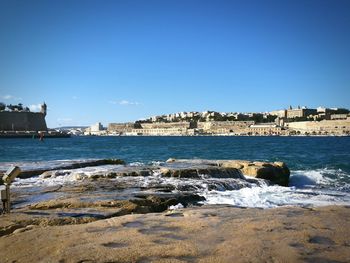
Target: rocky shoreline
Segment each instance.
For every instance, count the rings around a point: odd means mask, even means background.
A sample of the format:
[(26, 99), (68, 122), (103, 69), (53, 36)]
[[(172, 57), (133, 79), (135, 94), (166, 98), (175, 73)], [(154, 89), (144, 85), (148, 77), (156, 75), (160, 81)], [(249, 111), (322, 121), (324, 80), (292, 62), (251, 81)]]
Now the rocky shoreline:
[[(162, 212), (173, 206), (189, 207), (202, 205), (205, 200), (203, 193), (204, 189), (215, 190), (225, 189), (234, 190), (261, 184), (271, 184), (289, 179), (289, 170), (285, 164), (227, 160), (179, 160), (171, 159), (159, 165), (129, 165), (120, 160), (96, 160), (67, 162), (55, 165), (38, 167), (26, 166), (20, 176), (24, 180), (14, 184), (12, 191), (12, 201), (14, 214), (20, 215), (21, 222), (30, 222), (30, 224), (73, 224), (89, 222), (127, 214), (142, 213)], [(2, 229), (0, 233), (9, 231)], [(31, 180), (25, 186), (26, 180)], [(269, 182), (267, 178), (274, 179)], [(29, 178), (34, 175), (38, 177)]]
[[(282, 186), (288, 186), (290, 171), (286, 164), (282, 162), (273, 162), (273, 163), (257, 161), (237, 160), (214, 160), (192, 159), (179, 159), (169, 158), (164, 165), (154, 166), (150, 166), (144, 165), (139, 167), (135, 166), (126, 165), (125, 161), (118, 159), (105, 159), (74, 161), (69, 161), (59, 164), (44, 165), (40, 167), (36, 162), (30, 168), (21, 167), (22, 171), (18, 177), (23, 179), (39, 175), (43, 177), (48, 177), (60, 175), (65, 175), (72, 169), (108, 165), (120, 165), (116, 171), (105, 174), (99, 174), (92, 176), (92, 178), (105, 177), (111, 178), (121, 176), (148, 176), (157, 169), (163, 177), (192, 178), (198, 178), (202, 175), (209, 175), (218, 178), (236, 178), (245, 179), (244, 175), (251, 177), (264, 179)], [(0, 175), (5, 173), (7, 167), (0, 167)]]
[(151, 165), (126, 164), (121, 160), (101, 160), (67, 161), (59, 163), (49, 163), (23, 164), (23, 179), (14, 183), (12, 191), (13, 208), (11, 214), (2, 215), (0, 222), (0, 254), (1, 262), (274, 262), (307, 262), (311, 261), (332, 262), (346, 262), (350, 259), (348, 238), (350, 226), (347, 220), (350, 214), (349, 207), (333, 206), (318, 208), (287, 207), (270, 209), (244, 208), (222, 205), (204, 205), (206, 198), (202, 191), (237, 190), (262, 185), (274, 185), (287, 186), (290, 172), (286, 164), (279, 162), (274, 163), (240, 160), (172, 159)]
[[(84, 224), (72, 225), (46, 224), (24, 224), (13, 231), (2, 232), (0, 239), (0, 257), (3, 262), (349, 262), (350, 256), (349, 230), (350, 226), (350, 208), (338, 206), (321, 207), (312, 209), (308, 208), (288, 207), (272, 209), (246, 209), (223, 206), (204, 206), (160, 213), (152, 213), (140, 215), (128, 215), (106, 219)], [(14, 221), (17, 214), (2, 216), (1, 225)]]

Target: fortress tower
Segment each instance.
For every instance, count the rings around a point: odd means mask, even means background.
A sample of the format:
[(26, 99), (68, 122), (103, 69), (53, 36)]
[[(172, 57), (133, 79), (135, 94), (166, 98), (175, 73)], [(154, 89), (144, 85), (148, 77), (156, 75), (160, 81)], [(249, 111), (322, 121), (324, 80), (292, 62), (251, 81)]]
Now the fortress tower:
[(47, 113), (47, 106), (45, 102), (41, 105), (41, 111), (40, 111), (44, 116), (45, 117)]
[(5, 131), (47, 131), (47, 127), (46, 123), (45, 118), (47, 111), (47, 105), (44, 103), (42, 104), (40, 112), (32, 112), (24, 110), (14, 110), (8, 111), (4, 110), (0, 111), (0, 132)]

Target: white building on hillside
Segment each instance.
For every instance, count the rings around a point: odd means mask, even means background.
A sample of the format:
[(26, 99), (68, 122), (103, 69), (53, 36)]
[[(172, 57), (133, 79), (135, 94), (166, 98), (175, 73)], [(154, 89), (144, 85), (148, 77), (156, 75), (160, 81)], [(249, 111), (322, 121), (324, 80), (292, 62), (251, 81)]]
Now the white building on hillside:
[(105, 130), (100, 122), (97, 123), (91, 126), (85, 130), (84, 135), (105, 135), (107, 134), (106, 130)]

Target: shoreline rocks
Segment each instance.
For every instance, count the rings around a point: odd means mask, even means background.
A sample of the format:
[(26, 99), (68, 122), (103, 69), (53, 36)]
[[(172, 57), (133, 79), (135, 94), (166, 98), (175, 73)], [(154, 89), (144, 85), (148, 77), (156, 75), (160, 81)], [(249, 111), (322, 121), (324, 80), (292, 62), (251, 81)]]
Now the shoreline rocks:
[(167, 160), (167, 163), (174, 165), (185, 165), (183, 164), (191, 165), (189, 164), (200, 165), (215, 166), (219, 167), (225, 171), (230, 171), (227, 169), (234, 169), (234, 173), (237, 174), (240, 172), (245, 176), (253, 177), (267, 180), (273, 183), (277, 184), (281, 186), (288, 186), (290, 174), (290, 170), (284, 162), (262, 162), (258, 161), (236, 160), (201, 160), (181, 159), (177, 159), (171, 158)]
[(122, 176), (150, 176), (156, 171), (163, 177), (186, 178), (193, 178), (200, 179), (203, 175), (207, 175), (213, 178), (232, 178), (245, 179), (245, 176), (268, 180), (269, 182), (283, 186), (288, 186), (290, 173), (289, 169), (284, 162), (266, 162), (242, 160), (216, 160), (194, 159), (180, 159), (170, 158), (163, 164), (151, 166), (146, 165), (138, 166), (131, 166), (126, 164), (123, 160), (117, 159), (88, 160), (86, 161), (72, 161), (67, 163), (55, 165), (50, 167), (40, 167), (35, 169), (31, 168), (24, 168), (18, 177), (23, 179), (40, 175), (41, 179), (61, 176), (65, 176), (69, 174), (75, 169), (90, 167), (94, 167), (106, 165), (116, 165), (117, 169), (112, 169), (108, 172), (94, 173), (90, 173), (86, 176), (76, 173), (76, 180), (87, 178), (96, 179), (103, 177), (110, 178), (114, 178)]

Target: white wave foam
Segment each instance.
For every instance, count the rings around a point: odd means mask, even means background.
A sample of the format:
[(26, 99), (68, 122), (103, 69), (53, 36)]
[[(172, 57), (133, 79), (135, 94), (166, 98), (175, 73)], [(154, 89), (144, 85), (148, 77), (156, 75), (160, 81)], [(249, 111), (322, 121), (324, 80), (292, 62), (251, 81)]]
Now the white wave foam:
[(313, 170), (309, 171), (296, 171), (292, 173), (290, 177), (289, 186), (302, 187), (309, 186), (313, 186), (323, 184), (327, 184), (328, 180), (323, 176), (321, 171), (316, 171)]
[(33, 177), (25, 179), (16, 179), (14, 183), (13, 182), (13, 187), (22, 188), (26, 188), (36, 186), (40, 186), (44, 187), (49, 186), (54, 186), (63, 185), (67, 183), (71, 183), (76, 181), (79, 180), (78, 175), (79, 174), (72, 173), (62, 176), (52, 177), (48, 178), (38, 177)]
[(21, 170), (26, 170), (47, 169), (52, 169), (56, 167), (58, 168), (64, 166), (71, 165), (76, 163), (80, 163), (99, 160), (97, 159), (76, 159), (74, 160), (58, 160), (42, 161), (38, 161), (30, 162), (32, 161), (16, 162), (0, 162), (0, 170), (6, 171), (10, 166), (17, 166), (21, 168)]
[(165, 163), (161, 161), (151, 161), (151, 165), (154, 166), (159, 166)]
[(262, 187), (243, 188), (239, 190), (229, 191), (210, 191), (203, 194), (206, 199), (205, 204), (227, 204), (235, 206), (246, 207), (273, 208), (272, 207), (291, 205), (294, 206), (320, 206), (336, 204), (337, 205), (350, 205), (350, 194), (348, 193), (333, 191), (318, 190), (312, 189), (299, 190), (294, 187), (268, 186), (260, 186)]
[(93, 176), (98, 174), (107, 175), (108, 173), (121, 167), (120, 165), (103, 165), (101, 166), (97, 166), (81, 168), (65, 170), (58, 170), (48, 171), (49, 175), (42, 174), (37, 177), (33, 177), (25, 179), (16, 178), (15, 182), (13, 184), (14, 187), (21, 187), (42, 186), (46, 186), (63, 185), (69, 183), (73, 183), (87, 178), (91, 178)]
[(334, 169), (322, 168), (324, 169), (306, 170), (300, 170), (292, 171), (289, 182), (289, 186), (301, 187), (320, 186), (326, 186), (335, 185), (339, 184), (339, 180), (350, 176), (340, 169)]
[(180, 203), (176, 204), (178, 205), (173, 205), (169, 207), (169, 210), (175, 210), (182, 209), (185, 207)]
[(144, 166), (145, 164), (141, 162), (133, 162), (128, 165), (130, 166), (134, 166), (139, 167), (140, 166)]

